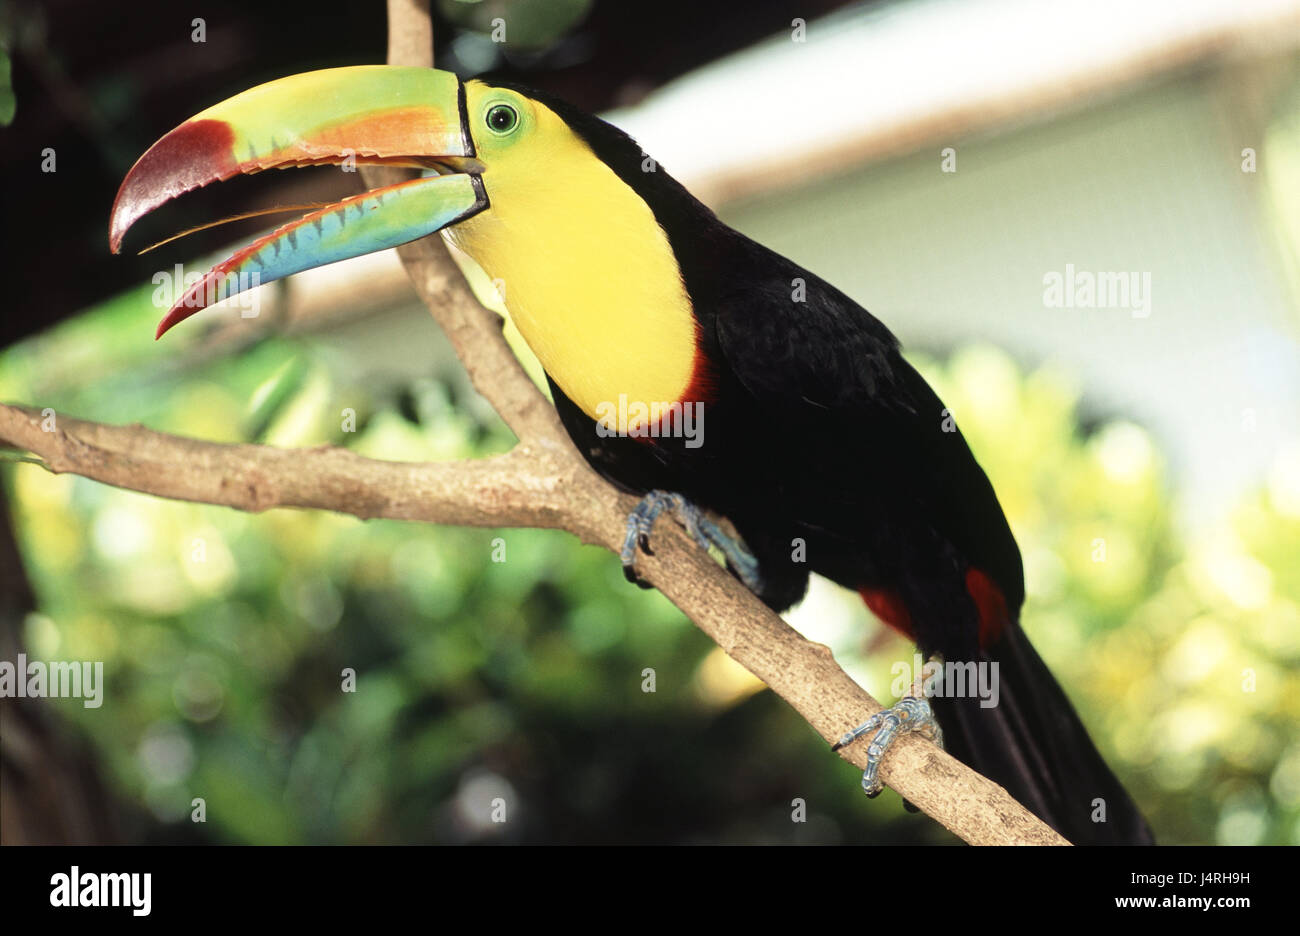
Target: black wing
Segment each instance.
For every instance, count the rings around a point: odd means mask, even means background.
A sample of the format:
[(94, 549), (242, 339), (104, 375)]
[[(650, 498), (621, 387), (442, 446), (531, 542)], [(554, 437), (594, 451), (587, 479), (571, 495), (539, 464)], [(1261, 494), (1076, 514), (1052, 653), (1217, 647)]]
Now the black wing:
[[(850, 505), (866, 503), (902, 505), (898, 513), (931, 528), (968, 562), (994, 578), (1015, 617), (1024, 596), (1022, 558), (993, 489), (940, 398), (900, 353), (898, 340), (873, 316), (838, 290), (780, 256), (750, 242), (750, 270), (743, 289), (718, 301), (706, 326), (717, 346), (711, 350), (764, 412), (770, 431), (788, 431), (793, 439), (772, 439), (775, 444), (796, 444), (813, 436), (830, 439), (837, 456), (832, 461), (854, 469), (836, 476), (819, 469), (817, 483), (841, 488), (822, 493), (850, 506), (841, 513), (847, 526), (871, 522), (855, 514)], [(810, 459), (825, 457), (815, 442), (807, 447)]]

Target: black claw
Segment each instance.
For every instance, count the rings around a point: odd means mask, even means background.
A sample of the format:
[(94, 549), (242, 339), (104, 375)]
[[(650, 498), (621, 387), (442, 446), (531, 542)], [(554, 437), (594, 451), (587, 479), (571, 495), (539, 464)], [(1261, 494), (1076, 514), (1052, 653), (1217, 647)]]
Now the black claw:
[(655, 555), (653, 551), (650, 547), (648, 534), (640, 534), (638, 541), (638, 545), (642, 552), (648, 556), (653, 556)]
[(653, 587), (650, 583), (640, 577), (637, 573), (634, 565), (629, 564), (622, 567), (625, 579), (630, 583), (637, 585), (639, 588), (647, 590)]
[(866, 793), (866, 796), (870, 799), (874, 799), (878, 797), (883, 790), (884, 789)]
[(831, 747), (831, 752), (838, 752), (844, 745), (840, 742), (835, 742)]

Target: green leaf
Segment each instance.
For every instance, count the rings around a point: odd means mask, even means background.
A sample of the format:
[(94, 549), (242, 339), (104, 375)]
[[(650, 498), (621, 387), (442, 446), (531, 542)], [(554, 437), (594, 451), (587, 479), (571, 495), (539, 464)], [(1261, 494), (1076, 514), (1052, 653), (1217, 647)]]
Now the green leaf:
[(16, 109), (16, 100), (13, 92), (10, 61), (7, 50), (0, 48), (0, 126), (7, 126), (12, 122)]

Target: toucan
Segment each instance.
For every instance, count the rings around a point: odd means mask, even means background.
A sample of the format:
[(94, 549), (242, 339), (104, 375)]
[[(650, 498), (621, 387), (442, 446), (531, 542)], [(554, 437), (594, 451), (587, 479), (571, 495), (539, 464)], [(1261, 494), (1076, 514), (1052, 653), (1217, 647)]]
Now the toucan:
[(942, 401), (901, 353), (899, 341), (882, 322), (828, 282), (725, 225), (619, 129), (548, 95), (503, 82), (467, 80), (440, 69), (355, 65), (272, 80), (204, 110), (155, 142), (126, 175), (111, 211), (110, 246), (115, 253), (135, 220), (181, 194), (239, 174), (306, 165), (383, 164), (423, 169), (418, 176), (317, 209), (240, 249), (188, 290), (162, 318), (157, 334), (212, 303), (256, 284), (439, 233), (497, 282), (509, 315), (543, 367), (563, 425), (591, 467), (614, 485), (643, 498), (628, 522), (623, 566), (634, 581), (637, 552), (649, 550), (654, 519), (666, 510), (706, 546), (719, 546), (730, 570), (776, 611), (800, 601), (814, 572), (859, 593), (876, 616), (908, 637), (942, 669), (984, 666), (998, 680), (997, 700), (932, 684), (844, 737), (845, 744), (878, 729), (864, 786), (878, 793), (877, 767), (891, 736), (910, 729), (945, 739), (949, 752), (994, 781), (1073, 843), (1149, 843), (1153, 837), (1142, 814), (1103, 760), (1060, 686), (1030, 644), (1018, 620), (1025, 595), (1021, 554), (994, 490)]

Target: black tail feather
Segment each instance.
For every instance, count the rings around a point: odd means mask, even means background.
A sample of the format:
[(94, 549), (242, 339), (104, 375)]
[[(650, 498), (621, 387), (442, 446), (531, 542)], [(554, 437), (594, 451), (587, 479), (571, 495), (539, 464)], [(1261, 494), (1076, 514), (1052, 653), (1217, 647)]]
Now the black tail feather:
[(1003, 786), (1010, 794), (1074, 844), (1154, 844), (1153, 834), (1137, 807), (1101, 757), (1060, 686), (1019, 627), (1012, 624), (981, 657), (981, 662), (998, 663), (998, 698), (995, 706), (984, 708), (977, 697), (931, 699), (944, 733), (948, 751), (983, 775)]

